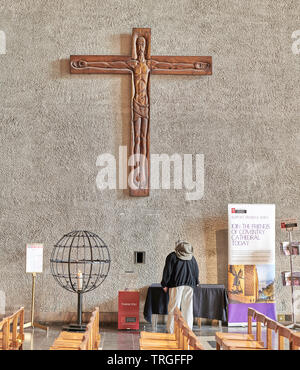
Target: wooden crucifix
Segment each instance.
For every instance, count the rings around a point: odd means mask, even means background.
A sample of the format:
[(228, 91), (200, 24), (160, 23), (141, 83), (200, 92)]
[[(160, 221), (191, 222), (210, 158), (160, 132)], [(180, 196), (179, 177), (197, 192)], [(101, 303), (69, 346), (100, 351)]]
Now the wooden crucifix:
[(173, 75), (212, 75), (212, 57), (208, 56), (151, 56), (150, 50), (151, 46), (151, 28), (133, 28), (132, 37), (132, 56), (126, 56), (72, 55), (70, 58), (71, 73), (78, 74), (132, 74), (131, 119), (131, 133), (130, 156), (129, 163), (130, 173), (128, 181), (129, 189), (129, 194), (136, 197), (149, 195), (150, 181), (150, 74)]

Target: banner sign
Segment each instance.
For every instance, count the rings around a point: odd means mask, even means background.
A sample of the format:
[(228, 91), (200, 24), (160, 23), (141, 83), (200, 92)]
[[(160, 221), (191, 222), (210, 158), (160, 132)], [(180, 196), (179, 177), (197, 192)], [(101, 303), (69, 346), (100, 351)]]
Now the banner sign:
[(228, 324), (235, 325), (247, 323), (247, 315), (248, 307), (253, 308), (276, 321), (275, 308), (274, 286), (275, 276), (275, 205), (270, 204), (228, 204), (228, 296), (229, 300), (228, 311)]

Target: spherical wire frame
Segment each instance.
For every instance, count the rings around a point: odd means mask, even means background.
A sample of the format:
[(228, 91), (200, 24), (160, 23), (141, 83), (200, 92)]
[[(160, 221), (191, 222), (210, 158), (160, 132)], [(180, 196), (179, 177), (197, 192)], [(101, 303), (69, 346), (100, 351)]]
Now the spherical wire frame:
[[(101, 285), (109, 273), (111, 260), (108, 248), (104, 241), (99, 236), (94, 233), (86, 231), (74, 231), (63, 236), (55, 245), (52, 251), (50, 262), (51, 272), (58, 284), (68, 291), (78, 293), (79, 293), (77, 275), (78, 271), (78, 266), (83, 266), (82, 277), (82, 286), (81, 293), (86, 293), (95, 289)], [(98, 264), (98, 268), (95, 272), (95, 268)], [(87, 240), (88, 245), (84, 245)], [(89, 257), (87, 255), (89, 250)]]

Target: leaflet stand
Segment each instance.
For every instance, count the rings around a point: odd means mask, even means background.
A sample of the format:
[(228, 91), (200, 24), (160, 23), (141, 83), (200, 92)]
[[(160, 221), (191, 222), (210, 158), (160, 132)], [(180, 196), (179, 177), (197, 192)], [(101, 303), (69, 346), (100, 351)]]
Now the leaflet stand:
[(37, 273), (43, 273), (43, 244), (37, 243), (26, 244), (26, 273), (32, 273), (32, 290), (31, 311), (31, 315), (30, 322), (24, 324), (24, 328), (28, 328), (30, 327), (35, 328), (39, 328), (46, 331), (48, 335), (48, 327), (35, 322), (34, 320), (35, 306), (35, 299), (36, 281)]
[(34, 320), (35, 300), (35, 295), (36, 277), (36, 272), (32, 273), (32, 292), (31, 311), (31, 318), (30, 322), (24, 324), (24, 328), (32, 327), (33, 329), (35, 328), (39, 328), (46, 331), (48, 334), (48, 327), (35, 322)]

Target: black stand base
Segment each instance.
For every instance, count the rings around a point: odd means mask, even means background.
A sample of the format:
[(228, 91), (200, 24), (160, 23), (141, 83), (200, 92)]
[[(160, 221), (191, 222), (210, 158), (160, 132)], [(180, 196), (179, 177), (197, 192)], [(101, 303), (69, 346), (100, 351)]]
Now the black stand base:
[(69, 326), (65, 327), (63, 327), (63, 331), (74, 332), (85, 332), (86, 330), (86, 325), (82, 323), (82, 292), (80, 291), (78, 291), (78, 296), (77, 315), (77, 323), (75, 324), (70, 324)]
[(75, 324), (70, 324), (69, 326), (65, 327), (63, 327), (63, 331), (74, 332), (85, 332), (86, 330), (86, 325), (82, 324), (81, 325)]

